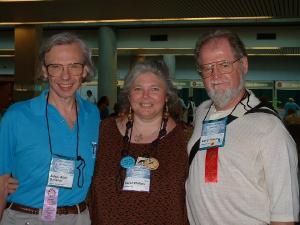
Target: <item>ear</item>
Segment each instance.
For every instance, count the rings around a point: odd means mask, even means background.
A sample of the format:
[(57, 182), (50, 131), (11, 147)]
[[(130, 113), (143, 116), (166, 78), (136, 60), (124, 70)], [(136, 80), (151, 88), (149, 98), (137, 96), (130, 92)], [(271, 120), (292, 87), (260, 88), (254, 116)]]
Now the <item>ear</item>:
[(85, 64), (83, 71), (82, 78), (86, 78), (89, 72), (89, 70), (87, 66)]
[(126, 97), (128, 97), (129, 104), (131, 104), (130, 94)]
[(168, 97), (165, 98), (165, 102), (167, 105), (168, 101)]
[(248, 70), (248, 59), (245, 55), (242, 59), (242, 63), (243, 75), (245, 76), (247, 74)]
[(43, 64), (42, 69), (42, 71), (44, 79), (47, 79), (48, 77), (47, 70), (45, 66)]

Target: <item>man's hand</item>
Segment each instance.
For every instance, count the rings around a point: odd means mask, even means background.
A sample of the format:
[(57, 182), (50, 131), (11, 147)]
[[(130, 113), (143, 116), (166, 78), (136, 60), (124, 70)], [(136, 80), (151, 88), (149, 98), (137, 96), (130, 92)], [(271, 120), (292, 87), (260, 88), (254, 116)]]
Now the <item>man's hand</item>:
[(10, 176), (11, 175), (8, 174), (0, 176), (0, 221), (2, 217), (2, 216), (6, 203), (6, 198), (8, 194), (8, 181), (10, 177)]
[(11, 177), (9, 177), (7, 184), (7, 193), (8, 195), (14, 193), (18, 187), (18, 182), (15, 178)]

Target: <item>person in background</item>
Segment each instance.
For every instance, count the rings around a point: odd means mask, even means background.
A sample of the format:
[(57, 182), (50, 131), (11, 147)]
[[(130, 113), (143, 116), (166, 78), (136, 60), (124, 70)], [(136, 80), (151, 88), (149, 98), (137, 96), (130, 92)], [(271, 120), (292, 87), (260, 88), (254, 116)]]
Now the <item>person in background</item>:
[[(92, 178), (100, 123), (99, 112), (96, 106), (89, 103), (81, 97), (77, 91), (83, 82), (93, 71), (93, 67), (90, 50), (84, 42), (72, 33), (59, 33), (49, 38), (41, 48), (39, 56), (39, 70), (42, 76), (49, 84), (49, 89), (45, 90), (37, 97), (24, 101), (16, 103), (9, 107), (0, 124), (0, 198), (1, 212), (5, 208), (0, 225), (34, 224), (90, 225), (90, 218), (85, 200)], [(14, 182), (9, 180), (10, 175), (18, 180), (18, 186), (15, 192), (8, 195), (9, 189), (15, 188), (8, 185)]]
[(296, 101), (292, 98), (289, 98), (288, 101), (284, 106), (285, 114), (284, 116), (287, 116), (288, 115), (288, 111), (291, 109), (295, 111), (297, 114), (297, 112), (300, 108), (298, 104), (294, 102)]
[(119, 103), (115, 103), (113, 107), (113, 109), (114, 111), (108, 116), (113, 117), (121, 116), (122, 112), (122, 109), (120, 109), (120, 104)]
[(297, 111), (291, 108), (290, 108), (287, 113), (286, 117), (283, 118), (283, 123), (287, 126), (292, 125), (296, 125), (294, 124), (300, 125), (300, 116), (297, 115)]
[(259, 101), (251, 91), (245, 88), (245, 76), (248, 71), (248, 60), (244, 44), (237, 35), (229, 31), (217, 30), (202, 36), (196, 44), (195, 53), (196, 63), (205, 87), (210, 99), (204, 102), (197, 108), (194, 132), (188, 144), (189, 159), (190, 165), (188, 178), (186, 182), (186, 194), (188, 218), (191, 225), (222, 225), (226, 224), (235, 225), (245, 224), (258, 225), (291, 225), (298, 221), (299, 207), (299, 191), (297, 177), (297, 155), (295, 143), (276, 113)]
[(193, 100), (193, 97), (190, 96), (188, 100), (187, 111), (188, 115), (187, 122), (189, 125), (193, 125), (194, 120), (194, 116), (196, 108), (195, 104)]
[(91, 90), (87, 90), (86, 94), (87, 96), (87, 101), (92, 102), (90, 103), (96, 104), (96, 99)]
[(172, 117), (173, 107), (177, 101), (176, 91), (170, 79), (168, 69), (163, 61), (150, 61), (146, 60), (136, 63), (125, 78), (124, 85), (119, 101), (121, 109), (125, 109), (125, 116), (111, 117), (103, 121), (101, 125), (100, 150), (96, 162), (95, 173), (91, 190), (91, 211), (92, 225), (124, 225), (128, 224), (141, 225), (156, 225), (160, 224), (169, 225), (188, 225), (186, 214), (185, 197), (185, 181), (187, 174), (187, 155), (186, 146), (188, 138), (185, 127), (181, 124), (177, 124)]
[(187, 123), (187, 107), (182, 97), (181, 96), (181, 95), (178, 91), (178, 100), (176, 109), (177, 111), (178, 116), (177, 114), (178, 119), (177, 120), (184, 123)]
[[(259, 96), (258, 98), (262, 104), (263, 104), (269, 107), (270, 108), (272, 108), (273, 107), (272, 102), (269, 101), (267, 96), (261, 95), (263, 96)], [(275, 111), (274, 107), (273, 110)]]
[(100, 116), (101, 120), (103, 120), (108, 117), (109, 117), (109, 110), (108, 108), (109, 104), (109, 100), (107, 96), (102, 96), (99, 100), (97, 104), (98, 108), (100, 112)]

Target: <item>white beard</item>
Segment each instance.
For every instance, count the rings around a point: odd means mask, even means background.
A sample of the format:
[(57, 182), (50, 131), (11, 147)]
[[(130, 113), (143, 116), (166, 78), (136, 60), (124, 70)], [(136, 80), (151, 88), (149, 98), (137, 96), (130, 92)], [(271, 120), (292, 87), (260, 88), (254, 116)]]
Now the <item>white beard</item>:
[[(228, 89), (224, 91), (222, 89), (221, 91), (219, 90), (212, 89), (207, 92), (209, 96), (217, 108), (221, 108), (225, 107), (228, 103), (236, 97), (244, 87), (244, 81), (243, 77), (245, 76), (241, 76), (239, 86), (235, 89)], [(217, 83), (218, 83), (218, 81), (216, 82), (212, 82), (212, 84)]]

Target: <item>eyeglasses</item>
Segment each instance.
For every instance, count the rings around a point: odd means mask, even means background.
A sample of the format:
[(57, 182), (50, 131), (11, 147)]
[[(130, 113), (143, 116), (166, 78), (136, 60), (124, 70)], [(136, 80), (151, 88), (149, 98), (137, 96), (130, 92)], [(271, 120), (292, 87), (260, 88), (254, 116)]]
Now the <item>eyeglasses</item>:
[(233, 64), (241, 59), (242, 57), (239, 58), (233, 61), (227, 61), (227, 60), (215, 62), (213, 63), (201, 65), (198, 66), (197, 70), (200, 74), (203, 79), (205, 79), (211, 76), (215, 68), (216, 68), (219, 73), (222, 74), (231, 73), (233, 69)]
[(66, 66), (68, 73), (72, 76), (79, 76), (82, 74), (84, 66), (84, 64), (80, 63), (72, 63), (70, 64), (65, 65), (59, 64), (51, 64), (45, 65), (46, 68), (49, 75), (55, 77), (60, 76), (63, 72)]

